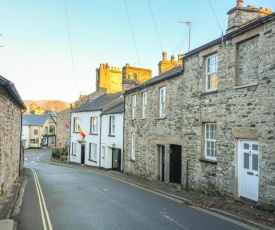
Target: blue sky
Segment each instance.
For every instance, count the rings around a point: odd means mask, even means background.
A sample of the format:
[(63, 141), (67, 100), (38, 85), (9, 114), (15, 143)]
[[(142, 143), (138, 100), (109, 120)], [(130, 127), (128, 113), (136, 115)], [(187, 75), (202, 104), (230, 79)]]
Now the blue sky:
[[(209, 1), (212, 5), (224, 34), (227, 27), (227, 12), (236, 5), (236, 0), (198, 0), (194, 1), (180, 0), (149, 0), (154, 17), (153, 21), (148, 0), (66, 0), (67, 12), (69, 24), (67, 22), (65, 0), (0, 0), (0, 31), (1, 35), (0, 40), (0, 69), (0, 74), (14, 83), (23, 100), (34, 100), (53, 99), (71, 102), (77, 100), (79, 94), (89, 94), (95, 90), (95, 71), (101, 63), (108, 62), (110, 66), (122, 68), (126, 63), (135, 66), (152, 69), (154, 77), (158, 74), (157, 70), (158, 64), (162, 57), (162, 51), (166, 51), (169, 56), (188, 52), (188, 26), (177, 22), (188, 19), (192, 22), (191, 33), (191, 49), (198, 47), (221, 36), (221, 30), (212, 11)], [(245, 0), (243, 6), (250, 4), (260, 7), (269, 8), (275, 11), (275, 0)], [(131, 24), (128, 18), (125, 2), (126, 2)], [(159, 36), (159, 40), (154, 24), (154, 19)], [(70, 38), (69, 40), (68, 25), (70, 30)], [(134, 35), (133, 39), (131, 27)]]

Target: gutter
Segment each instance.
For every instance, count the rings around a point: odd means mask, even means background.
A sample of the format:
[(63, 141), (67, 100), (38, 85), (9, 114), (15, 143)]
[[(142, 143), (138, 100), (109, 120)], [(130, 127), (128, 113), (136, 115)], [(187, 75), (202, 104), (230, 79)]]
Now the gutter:
[(124, 92), (123, 96), (125, 97), (126, 94), (129, 94), (140, 90), (141, 89), (151, 86), (156, 84), (170, 79), (181, 75), (184, 71), (182, 70), (179, 72), (177, 72), (170, 75), (161, 79), (151, 82), (147, 83), (146, 82), (134, 88), (128, 90)]

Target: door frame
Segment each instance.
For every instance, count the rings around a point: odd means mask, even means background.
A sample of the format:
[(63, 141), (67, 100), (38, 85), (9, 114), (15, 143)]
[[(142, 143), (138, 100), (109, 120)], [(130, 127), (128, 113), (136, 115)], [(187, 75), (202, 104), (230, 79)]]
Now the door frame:
[(165, 145), (158, 145), (159, 162), (159, 180), (161, 181), (165, 181)]
[[(242, 142), (246, 142), (246, 141), (251, 143), (252, 142), (257, 143), (259, 147), (259, 141), (255, 139), (239, 139), (238, 142), (238, 151), (237, 149), (238, 157), (238, 197), (241, 197), (241, 193), (242, 179)], [(260, 174), (259, 159), (258, 161), (258, 175)], [(258, 190), (259, 188), (259, 178), (258, 176)], [(259, 158), (259, 149), (258, 151), (258, 160)], [(247, 199), (249, 199), (248, 197)], [(259, 194), (258, 195), (259, 197)]]

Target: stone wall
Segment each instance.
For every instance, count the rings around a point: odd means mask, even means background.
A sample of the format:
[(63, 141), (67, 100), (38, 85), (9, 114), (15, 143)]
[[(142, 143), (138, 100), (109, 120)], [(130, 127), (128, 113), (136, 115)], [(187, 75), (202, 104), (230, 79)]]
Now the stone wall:
[[(223, 43), (199, 50), (191, 56), (184, 58), (184, 74), (131, 93), (126, 93), (125, 102), (125, 173), (134, 174), (153, 180), (159, 180), (159, 155), (157, 145), (165, 145), (165, 181), (169, 181), (169, 159), (170, 145), (182, 145), (182, 163), (181, 182), (182, 186), (186, 186), (186, 165), (189, 160), (189, 189), (209, 194), (220, 194), (226, 196), (237, 197), (239, 188), (238, 179), (238, 166), (239, 162), (238, 141), (242, 139), (255, 140), (259, 141), (259, 192), (258, 203), (267, 207), (275, 207), (275, 133), (274, 129), (275, 123), (275, 19), (262, 25), (262, 26), (229, 39)], [(256, 81), (237, 84), (240, 77), (238, 72), (239, 60), (237, 49), (242, 42), (246, 41), (248, 52), (241, 53), (242, 57), (248, 61), (242, 61), (242, 68), (246, 68), (250, 61), (249, 57), (255, 47), (252, 42), (254, 37), (258, 37), (258, 51), (259, 62), (257, 68)], [(217, 162), (203, 161), (204, 155), (204, 126), (205, 122), (214, 122), (217, 126)], [(206, 57), (216, 52), (219, 58), (218, 65), (218, 90), (209, 93), (205, 91)], [(159, 90), (161, 86), (166, 86), (166, 118), (159, 118)], [(147, 119), (141, 119), (141, 93), (147, 91)], [(131, 119), (131, 95), (137, 95), (137, 119)], [(134, 162), (131, 158), (131, 132), (136, 133), (136, 157)]]
[(15, 102), (8, 96), (6, 91), (0, 85), (0, 148), (0, 196), (5, 195), (17, 178), (19, 172), (20, 146), (21, 114), (21, 110)]
[(58, 148), (62, 148), (66, 146), (66, 144), (70, 144), (70, 121), (71, 109), (67, 109), (58, 113), (57, 120), (57, 127), (56, 136), (57, 138), (56, 145)]

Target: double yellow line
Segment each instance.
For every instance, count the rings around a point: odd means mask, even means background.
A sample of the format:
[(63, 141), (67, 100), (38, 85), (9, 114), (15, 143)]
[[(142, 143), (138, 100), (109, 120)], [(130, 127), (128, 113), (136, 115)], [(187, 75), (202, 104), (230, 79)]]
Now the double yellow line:
[[(38, 196), (40, 208), (41, 214), (44, 230), (48, 230), (47, 229), (51, 230), (53, 229), (52, 226), (49, 215), (44, 198), (42, 190), (39, 182), (38, 177), (34, 169), (31, 168), (32, 172), (33, 172), (36, 188)], [(48, 225), (48, 229), (47, 227)]]

